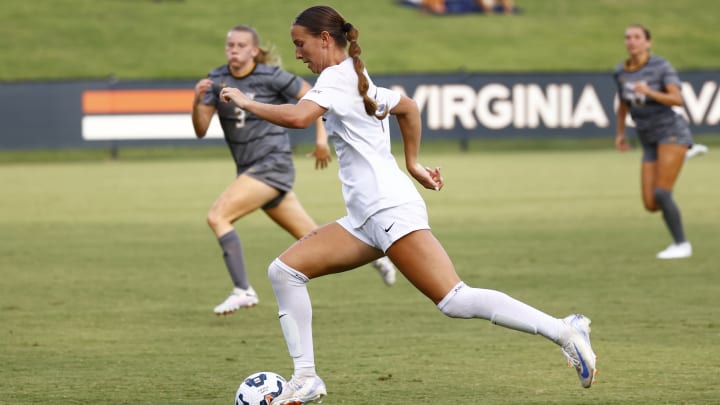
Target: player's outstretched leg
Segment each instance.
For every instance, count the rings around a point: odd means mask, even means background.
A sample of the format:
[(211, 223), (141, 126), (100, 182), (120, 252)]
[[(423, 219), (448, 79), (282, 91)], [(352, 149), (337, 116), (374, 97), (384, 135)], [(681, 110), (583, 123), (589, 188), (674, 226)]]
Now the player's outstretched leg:
[(574, 314), (562, 319), (556, 318), (505, 294), (495, 290), (475, 288), (470, 287), (460, 282), (438, 303), (438, 307), (445, 315), (456, 318), (477, 318), (489, 320), (494, 324), (508, 328), (532, 334), (538, 334), (550, 340), (561, 347), (563, 353), (570, 365), (575, 367), (582, 386), (588, 389), (593, 383), (597, 374), (596, 365), (596, 358), (590, 343), (590, 320), (581, 314)]

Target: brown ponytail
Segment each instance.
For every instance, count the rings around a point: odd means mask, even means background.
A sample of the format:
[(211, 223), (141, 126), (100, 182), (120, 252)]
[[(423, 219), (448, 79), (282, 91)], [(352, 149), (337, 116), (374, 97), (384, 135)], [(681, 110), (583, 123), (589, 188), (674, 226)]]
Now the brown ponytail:
[(389, 111), (385, 108), (382, 114), (378, 114), (378, 106), (375, 100), (370, 97), (367, 93), (370, 85), (368, 78), (364, 73), (365, 67), (363, 61), (359, 57), (362, 51), (357, 41), (359, 34), (358, 29), (348, 22), (335, 10), (328, 6), (315, 6), (307, 9), (299, 14), (294, 20), (293, 25), (297, 25), (305, 27), (311, 35), (318, 36), (324, 31), (328, 32), (337, 45), (344, 48), (349, 43), (348, 55), (353, 58), (353, 65), (358, 77), (358, 90), (363, 99), (364, 108), (367, 114), (382, 119), (386, 117)]
[(349, 56), (353, 58), (353, 65), (358, 77), (358, 90), (363, 99), (365, 110), (367, 114), (382, 119), (386, 117), (389, 112), (386, 108), (383, 113), (384, 114), (378, 115), (378, 106), (375, 100), (368, 96), (369, 82), (368, 78), (364, 73), (365, 67), (364, 63), (359, 57), (362, 52), (362, 50), (357, 41), (359, 34), (358, 30), (351, 24), (347, 22), (343, 25), (343, 30), (350, 45), (348, 51)]

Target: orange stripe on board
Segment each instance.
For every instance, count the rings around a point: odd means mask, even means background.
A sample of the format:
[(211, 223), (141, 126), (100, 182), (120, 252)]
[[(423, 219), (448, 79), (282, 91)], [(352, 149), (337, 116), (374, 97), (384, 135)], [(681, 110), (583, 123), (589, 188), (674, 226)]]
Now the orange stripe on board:
[(135, 113), (191, 113), (194, 94), (194, 90), (176, 89), (161, 90), (157, 89), (154, 90), (88, 90), (83, 92), (82, 97), (83, 114), (112, 114)]

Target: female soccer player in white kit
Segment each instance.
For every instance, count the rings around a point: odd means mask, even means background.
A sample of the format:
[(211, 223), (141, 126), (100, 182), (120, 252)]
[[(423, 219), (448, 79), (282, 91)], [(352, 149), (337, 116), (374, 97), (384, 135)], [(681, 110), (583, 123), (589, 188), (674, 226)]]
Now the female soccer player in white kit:
[(596, 374), (596, 358), (589, 341), (590, 319), (576, 313), (563, 319), (553, 317), (497, 291), (469, 287), (462, 282), (445, 250), (430, 230), (425, 203), (409, 178), (399, 167), (391, 152), (387, 115), (392, 113), (397, 119), (402, 135), (407, 171), (425, 188), (439, 191), (444, 185), (439, 168), (425, 168), (418, 160), (421, 131), (420, 113), (414, 101), (393, 91), (375, 86), (370, 79), (359, 56), (358, 31), (335, 10), (326, 6), (314, 6), (297, 15), (291, 29), (291, 36), (296, 48), (296, 58), (306, 63), (311, 71), (319, 74), (316, 84), (297, 104), (273, 105), (253, 101), (238, 89), (224, 88), (220, 98), (276, 124), (287, 127), (308, 127), (319, 117), (324, 117), (326, 130), (335, 147), (347, 216), (317, 229), (296, 242), (271, 263), (268, 273), (278, 302), (280, 323), (294, 364), (293, 376), (272, 404), (302, 404), (321, 400), (327, 393), (325, 385), (315, 370), (312, 331), (312, 310), (306, 284), (310, 279), (355, 268), (387, 254), (406, 278), (447, 316), (459, 318), (482, 318), (505, 327), (533, 334), (540, 334), (560, 346), (569, 363), (575, 367), (583, 387), (590, 388)]
[[(213, 309), (217, 315), (229, 315), (241, 308), (252, 307), (260, 301), (249, 281), (241, 239), (233, 223), (260, 208), (276, 223), (297, 239), (318, 226), (305, 210), (293, 190), (295, 171), (289, 137), (286, 129), (260, 119), (219, 100), (219, 93), (222, 87), (228, 86), (241, 89), (260, 101), (273, 104), (282, 104), (304, 95), (311, 87), (307, 82), (273, 64), (273, 55), (267, 50), (261, 48), (257, 31), (248, 25), (238, 25), (228, 31), (225, 44), (227, 63), (211, 71), (208, 76), (196, 84), (192, 115), (193, 126), (198, 138), (205, 136), (213, 116), (217, 113), (228, 146), (235, 162), (237, 176), (215, 201), (207, 216), (208, 224), (217, 238), (221, 248), (226, 267), (233, 283), (233, 289), (227, 299)], [(331, 158), (322, 121), (317, 120), (316, 147), (312, 154), (316, 159), (316, 168), (325, 168)], [(372, 263), (388, 286), (395, 282), (395, 268), (388, 258), (380, 258)]]

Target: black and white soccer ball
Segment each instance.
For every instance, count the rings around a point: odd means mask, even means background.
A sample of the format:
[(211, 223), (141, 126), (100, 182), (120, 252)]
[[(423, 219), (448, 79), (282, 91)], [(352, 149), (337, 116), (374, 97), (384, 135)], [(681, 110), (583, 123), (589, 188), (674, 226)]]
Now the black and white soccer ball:
[(235, 400), (235, 405), (270, 405), (271, 400), (280, 395), (285, 384), (286, 380), (281, 376), (272, 372), (265, 371), (252, 374), (244, 379), (236, 391)]

